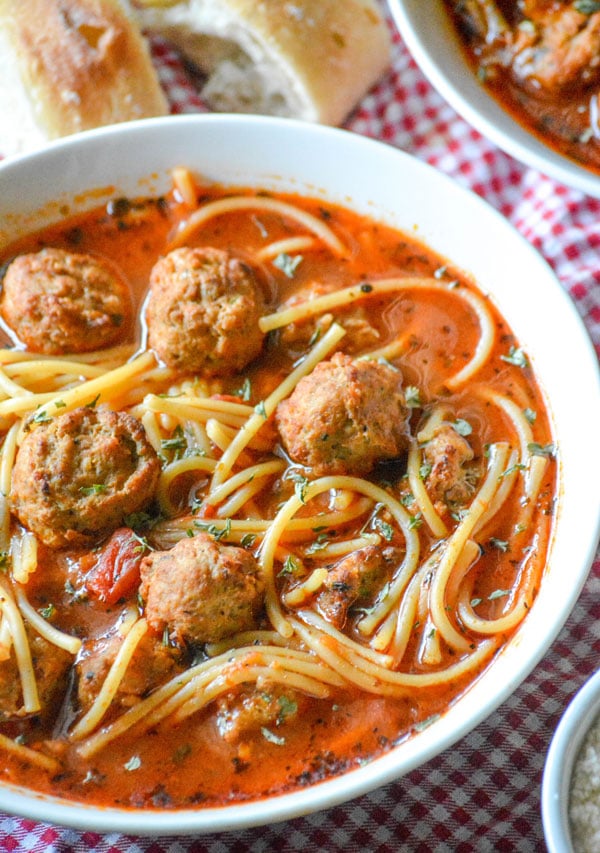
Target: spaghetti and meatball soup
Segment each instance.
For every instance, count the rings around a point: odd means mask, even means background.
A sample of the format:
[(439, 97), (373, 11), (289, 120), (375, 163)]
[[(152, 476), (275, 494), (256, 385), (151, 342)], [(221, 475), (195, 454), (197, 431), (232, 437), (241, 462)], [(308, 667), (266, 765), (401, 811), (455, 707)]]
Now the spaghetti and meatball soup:
[(2, 253), (0, 311), (5, 346), (0, 351), (0, 740), (2, 779), (71, 800), (128, 808), (202, 808), (291, 791), (363, 765), (432, 723), (486, 670), (525, 617), (541, 582), (552, 532), (557, 473), (551, 422), (526, 353), (490, 300), (460, 271), (406, 234), (323, 200), (207, 184), (183, 168), (174, 170), (172, 191), (160, 198), (121, 198), (20, 239)]

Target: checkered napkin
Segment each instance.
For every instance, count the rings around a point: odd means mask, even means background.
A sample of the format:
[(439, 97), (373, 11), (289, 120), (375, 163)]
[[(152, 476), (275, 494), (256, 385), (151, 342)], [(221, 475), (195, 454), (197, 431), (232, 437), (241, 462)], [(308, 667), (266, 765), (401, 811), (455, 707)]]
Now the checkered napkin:
[[(36, 853), (43, 851), (117, 853), (251, 853), (311, 851), (445, 853), (500, 851), (541, 851), (545, 849), (540, 813), (540, 784), (546, 750), (559, 718), (572, 696), (597, 666), (600, 649), (600, 562), (598, 558), (571, 617), (548, 654), (520, 688), (491, 717), (453, 747), (399, 781), (345, 805), (307, 817), (266, 827), (193, 839), (181, 837), (140, 838), (77, 832), (0, 814), (0, 850)], [(600, 353), (600, 201), (565, 187), (521, 165), (494, 147), (462, 120), (429, 85), (413, 61), (399, 36), (394, 32), (393, 65), (375, 89), (370, 92), (347, 123), (347, 129), (394, 145), (433, 165), (484, 198), (510, 220), (550, 263), (581, 314), (596, 348)], [(153, 57), (174, 113), (206, 112), (195, 85), (174, 51), (161, 39), (152, 39)]]

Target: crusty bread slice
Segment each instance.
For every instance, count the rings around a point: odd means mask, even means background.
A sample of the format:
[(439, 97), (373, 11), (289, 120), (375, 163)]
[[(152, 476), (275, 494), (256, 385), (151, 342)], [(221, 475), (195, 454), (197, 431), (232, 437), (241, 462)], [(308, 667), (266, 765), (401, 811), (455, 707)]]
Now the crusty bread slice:
[(123, 6), (115, 0), (0, 0), (0, 154), (5, 156), (38, 146), (51, 139), (106, 124), (168, 113), (168, 104), (152, 64), (147, 43)]
[(201, 94), (208, 106), (217, 111), (250, 112), (294, 117), (333, 125), (341, 123), (383, 73), (390, 60), (390, 40), (388, 28), (377, 0), (174, 0), (129, 0), (143, 30), (160, 34), (172, 42), (184, 56), (208, 77)]

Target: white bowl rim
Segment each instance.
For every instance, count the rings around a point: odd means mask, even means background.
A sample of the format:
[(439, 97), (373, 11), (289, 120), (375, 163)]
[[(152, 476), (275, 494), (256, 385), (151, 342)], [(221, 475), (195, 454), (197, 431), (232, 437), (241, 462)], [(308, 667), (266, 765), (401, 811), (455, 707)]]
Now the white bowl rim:
[[(512, 118), (479, 83), (463, 56), (457, 36), (452, 27), (446, 25), (443, 41), (437, 31), (437, 19), (446, 23), (446, 13), (442, 0), (425, 3), (420, 0), (388, 0), (394, 22), (412, 56), (431, 84), (453, 109), (475, 129), (499, 148), (520, 162), (565, 185), (594, 197), (600, 197), (600, 176), (547, 146)], [(451, 69), (446, 64), (448, 45), (454, 45), (453, 54), (449, 59)], [(427, 23), (425, 24), (425, 5), (427, 9)]]
[[(222, 808), (190, 809), (171, 811), (137, 811), (128, 809), (92, 807), (34, 794), (12, 786), (0, 786), (0, 808), (31, 818), (99, 832), (119, 831), (143, 835), (172, 835), (214, 833), (267, 824), (305, 815), (338, 805), (398, 779), (449, 747), (479, 724), (509, 696), (537, 664), (565, 622), (584, 584), (595, 554), (600, 527), (600, 499), (597, 506), (587, 512), (591, 539), (578, 546), (577, 559), (579, 570), (576, 581), (566, 593), (561, 593), (558, 618), (551, 628), (544, 627), (545, 643), (531, 648), (515, 643), (510, 652), (514, 670), (490, 703), (489, 696), (465, 722), (460, 712), (462, 699), (426, 731), (411, 736), (407, 742), (362, 767), (299, 791)], [(377, 155), (378, 164), (404, 164), (412, 173), (437, 183), (500, 231), (511, 231), (511, 239), (529, 254), (532, 263), (553, 287), (548, 296), (559, 303), (566, 325), (578, 330), (577, 349), (600, 407), (600, 367), (586, 330), (573, 303), (536, 250), (491, 206), (432, 167), (389, 145), (342, 130), (285, 119), (207, 114), (151, 119), (92, 131), (56, 142), (41, 151), (0, 162), (0, 184), (12, 170), (21, 170), (38, 161), (63, 159), (65, 165), (82, 148), (98, 151), (111, 149), (122, 138), (141, 144), (144, 138), (162, 138), (176, 132), (180, 135), (213, 130), (236, 133), (269, 133), (288, 140), (296, 135), (325, 147), (344, 143), (358, 155)], [(466, 693), (482, 699), (478, 682)], [(401, 748), (404, 760), (401, 770), (396, 766), (395, 756)], [(526, 621), (530, 624), (537, 611), (535, 604)], [(543, 584), (537, 600), (544, 596), (548, 585)], [(508, 657), (506, 649), (500, 658)], [(492, 669), (497, 670), (499, 658)]]
[(569, 813), (570, 784), (576, 760), (591, 727), (600, 714), (600, 670), (597, 670), (583, 685), (573, 697), (561, 718), (552, 739), (547, 755), (543, 774), (541, 803), (543, 824), (545, 837), (550, 853), (570, 853), (572, 849)]

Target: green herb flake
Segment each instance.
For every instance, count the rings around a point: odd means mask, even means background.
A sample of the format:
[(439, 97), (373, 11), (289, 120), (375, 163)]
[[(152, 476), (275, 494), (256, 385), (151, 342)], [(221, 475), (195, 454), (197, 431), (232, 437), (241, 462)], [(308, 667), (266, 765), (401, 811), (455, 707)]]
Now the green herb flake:
[(291, 575), (293, 576), (297, 574), (299, 570), (299, 566), (294, 556), (292, 555), (287, 555), (283, 563), (281, 571), (279, 573), (280, 576), (287, 575)]
[(528, 407), (523, 410), (523, 414), (525, 418), (530, 425), (534, 424), (537, 418), (537, 414), (536, 411)]
[(95, 408), (100, 398), (101, 394), (99, 393), (98, 393), (95, 398), (86, 404), (85, 403), (85, 408), (89, 408), (91, 409)]
[(574, 9), (581, 14), (588, 16), (600, 11), (600, 0), (576, 0), (573, 4)]
[(276, 745), (281, 746), (285, 745), (285, 738), (277, 735), (269, 729), (265, 727), (261, 727), (261, 732), (264, 738), (271, 743)]
[(298, 706), (296, 702), (284, 695), (278, 697), (279, 713), (278, 720), (278, 724), (281, 724), (286, 717), (296, 714), (298, 710)]
[(277, 255), (273, 261), (274, 266), (281, 270), (288, 278), (293, 278), (298, 267), (303, 259), (302, 255), (291, 256), (284, 252)]
[(134, 771), (140, 768), (142, 763), (140, 757), (136, 755), (131, 757), (123, 766), (128, 772)]
[(481, 598), (472, 598), (470, 602), (471, 607), (476, 607), (483, 602)]
[(251, 533), (245, 533), (241, 539), (240, 543), (242, 547), (251, 547), (254, 543), (256, 539), (256, 535)]
[(491, 601), (510, 595), (511, 590), (507, 589), (497, 589), (488, 596), (488, 600)]
[(457, 418), (453, 425), (456, 432), (460, 435), (464, 437), (471, 435), (473, 430), (471, 424), (466, 420), (461, 418)]
[(428, 478), (431, 473), (432, 469), (432, 465), (428, 463), (422, 463), (419, 468), (419, 473), (420, 479), (424, 481)]
[(503, 552), (507, 552), (508, 550), (509, 544), (507, 540), (502, 540), (495, 537), (491, 537), (489, 541), (492, 546), (493, 547)]
[(530, 365), (523, 349), (511, 346), (508, 355), (501, 355), (500, 358), (507, 363), (522, 368), (526, 368)]
[(53, 603), (49, 603), (46, 607), (42, 608), (38, 611), (43, 618), (47, 620), (51, 619), (54, 614), (56, 609)]
[(289, 476), (294, 482), (294, 491), (299, 500), (304, 504), (306, 495), (306, 490), (309, 484), (308, 478), (296, 471), (291, 471)]
[(251, 399), (252, 387), (250, 379), (246, 377), (243, 382), (242, 386), (233, 393), (247, 403)]
[(84, 486), (80, 487), (80, 491), (84, 496), (99, 495), (105, 493), (107, 490), (107, 485), (98, 483), (90, 486)]
[(393, 527), (390, 524), (379, 518), (375, 518), (373, 522), (374, 527), (384, 538), (388, 542), (392, 540), (394, 533)]
[(51, 419), (45, 410), (37, 410), (32, 419), (34, 423), (38, 424), (45, 423), (49, 422)]
[(261, 416), (266, 420), (267, 416), (266, 410), (265, 406), (264, 401), (260, 401), (254, 408), (255, 412)]
[(422, 406), (422, 401), (419, 387), (408, 385), (405, 389), (405, 401), (408, 408), (418, 408)]
[(532, 442), (527, 445), (529, 451), (532, 455), (546, 457), (554, 457), (556, 453), (556, 448), (554, 444), (542, 445), (535, 442)]

